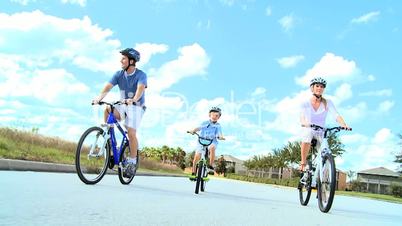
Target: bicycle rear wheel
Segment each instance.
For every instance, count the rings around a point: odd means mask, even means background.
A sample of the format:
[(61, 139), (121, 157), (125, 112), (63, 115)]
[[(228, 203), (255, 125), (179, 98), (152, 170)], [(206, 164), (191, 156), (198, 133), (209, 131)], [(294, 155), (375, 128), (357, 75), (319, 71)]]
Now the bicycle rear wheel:
[(136, 168), (134, 174), (129, 177), (125, 174), (126, 169), (128, 164), (127, 161), (127, 159), (130, 155), (130, 149), (128, 145), (129, 144), (125, 144), (120, 155), (118, 171), (118, 175), (119, 179), (122, 184), (127, 185), (131, 183), (135, 176), (139, 165), (139, 161), (140, 157), (139, 155), (139, 151), (137, 149), (137, 161)]
[(309, 160), (308, 165), (309, 170), (303, 173), (309, 174), (307, 176), (307, 177), (306, 181), (304, 183), (300, 182), (299, 183), (298, 190), (299, 188), (299, 198), (301, 205), (305, 206), (308, 204), (311, 194), (312, 186), (311, 188), (312, 179), (312, 175), (310, 171), (312, 168), (312, 164)]
[(86, 184), (96, 184), (102, 179), (105, 174), (107, 170), (108, 162), (110, 155), (110, 151), (106, 141), (103, 135), (104, 132), (102, 128), (98, 127), (92, 127), (85, 131), (79, 140), (76, 152), (75, 164), (77, 173), (80, 179)]
[(323, 165), (321, 169), (321, 173), (319, 174), (319, 178), (317, 186), (318, 198), (318, 202), (320, 210), (325, 213), (329, 211), (332, 205), (334, 197), (336, 185), (336, 169), (334, 159), (332, 155), (333, 154), (325, 154), (323, 158)]
[(199, 192), (200, 187), (201, 185), (202, 179), (204, 172), (204, 164), (202, 161), (198, 163), (196, 175), (197, 175), (196, 182), (195, 193), (198, 194)]

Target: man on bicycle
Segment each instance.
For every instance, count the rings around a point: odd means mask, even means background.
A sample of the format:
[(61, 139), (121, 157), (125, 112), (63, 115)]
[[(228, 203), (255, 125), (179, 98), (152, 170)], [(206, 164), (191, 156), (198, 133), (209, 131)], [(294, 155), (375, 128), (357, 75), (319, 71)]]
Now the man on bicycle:
[[(101, 91), (100, 95), (93, 100), (93, 103), (96, 104), (100, 102), (115, 85), (119, 85), (121, 100), (127, 104), (123, 105), (117, 105), (116, 107), (117, 111), (112, 112), (117, 120), (125, 119), (125, 125), (127, 129), (130, 146), (130, 158), (128, 158), (127, 176), (131, 176), (135, 173), (137, 161), (137, 157), (138, 141), (136, 135), (137, 129), (138, 129), (143, 115), (145, 111), (145, 88), (147, 88), (147, 75), (140, 69), (136, 68), (136, 64), (140, 59), (140, 53), (136, 50), (132, 48), (127, 48), (120, 51), (121, 55), (121, 66), (122, 70), (117, 71)], [(104, 121), (106, 122), (111, 109), (110, 107), (106, 107), (104, 114)]]
[[(208, 168), (212, 173), (214, 170), (215, 152), (217, 148), (218, 143), (217, 139), (224, 140), (223, 133), (222, 135), (221, 125), (217, 122), (221, 116), (221, 109), (218, 107), (212, 107), (209, 112), (209, 120), (203, 122), (200, 126), (189, 131), (192, 134), (198, 131), (201, 131), (199, 136), (210, 139), (213, 139), (212, 143), (208, 146), (209, 154), (209, 163)], [(203, 147), (201, 144), (198, 144), (195, 155), (193, 160), (192, 175), (195, 176), (195, 170), (197, 162), (200, 160)]]
[(327, 113), (330, 112), (331, 114), (342, 127), (349, 128), (343, 119), (338, 113), (332, 101), (323, 97), (322, 95), (326, 87), (327, 83), (322, 77), (318, 77), (311, 80), (310, 84), (310, 88), (312, 92), (313, 96), (308, 99), (302, 103), (301, 108), (301, 118), (300, 118), (302, 126), (304, 127), (302, 132), (301, 151), (301, 161), (300, 170), (303, 172), (305, 169), (307, 156), (310, 149), (312, 139), (315, 138), (317, 141), (318, 150), (323, 137), (322, 131), (316, 131), (309, 127), (310, 124), (314, 124), (325, 128), (325, 124)]

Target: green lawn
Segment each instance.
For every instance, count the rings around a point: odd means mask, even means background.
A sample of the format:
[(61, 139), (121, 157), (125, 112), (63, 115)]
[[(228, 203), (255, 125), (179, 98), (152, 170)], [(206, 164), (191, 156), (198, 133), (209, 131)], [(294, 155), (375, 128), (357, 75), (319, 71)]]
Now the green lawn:
[(402, 204), (402, 198), (395, 197), (390, 195), (377, 194), (369, 193), (358, 192), (346, 191), (336, 191), (336, 195), (342, 195), (349, 196), (366, 198), (379, 200), (393, 202)]

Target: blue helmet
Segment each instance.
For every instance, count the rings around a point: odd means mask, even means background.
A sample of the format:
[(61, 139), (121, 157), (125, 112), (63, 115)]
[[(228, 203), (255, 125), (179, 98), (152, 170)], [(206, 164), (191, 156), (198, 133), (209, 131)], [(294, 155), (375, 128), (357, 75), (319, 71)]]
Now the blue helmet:
[(121, 54), (129, 58), (130, 59), (134, 59), (136, 63), (140, 61), (140, 53), (136, 50), (132, 48), (127, 48), (125, 49), (120, 51)]

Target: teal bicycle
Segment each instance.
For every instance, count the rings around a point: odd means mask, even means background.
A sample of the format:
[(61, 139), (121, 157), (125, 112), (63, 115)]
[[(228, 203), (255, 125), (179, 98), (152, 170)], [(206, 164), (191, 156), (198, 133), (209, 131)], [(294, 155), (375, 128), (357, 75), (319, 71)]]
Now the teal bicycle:
[(207, 161), (209, 154), (208, 146), (212, 144), (213, 140), (208, 138), (202, 137), (197, 133), (196, 132), (192, 133), (189, 131), (186, 132), (195, 135), (197, 135), (198, 139), (198, 141), (203, 147), (202, 151), (201, 152), (201, 157), (199, 161), (198, 161), (196, 165), (195, 178), (192, 180), (196, 181), (195, 192), (197, 195), (201, 189), (202, 192), (205, 192), (206, 182), (209, 181), (208, 175), (210, 171), (207, 166)]

